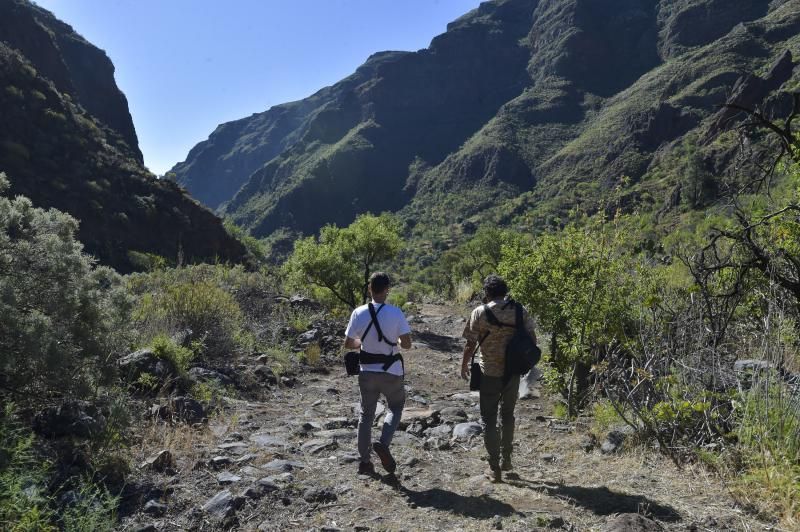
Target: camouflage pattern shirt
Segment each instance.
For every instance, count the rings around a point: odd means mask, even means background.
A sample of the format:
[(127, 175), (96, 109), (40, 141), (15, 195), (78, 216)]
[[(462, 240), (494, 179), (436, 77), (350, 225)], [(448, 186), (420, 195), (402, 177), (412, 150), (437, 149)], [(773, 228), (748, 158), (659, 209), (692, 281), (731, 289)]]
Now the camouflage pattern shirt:
[[(465, 339), (479, 342), (483, 339), (480, 345), (480, 353), (479, 361), (482, 373), (491, 377), (503, 377), (505, 367), (505, 348), (514, 332), (514, 327), (493, 326), (489, 323), (482, 305), (473, 310), (462, 335)], [(489, 302), (488, 307), (501, 323), (513, 325), (515, 321), (515, 305), (504, 306), (509, 300), (502, 299)], [(533, 338), (536, 338), (533, 320), (523, 306), (523, 320), (526, 328)]]

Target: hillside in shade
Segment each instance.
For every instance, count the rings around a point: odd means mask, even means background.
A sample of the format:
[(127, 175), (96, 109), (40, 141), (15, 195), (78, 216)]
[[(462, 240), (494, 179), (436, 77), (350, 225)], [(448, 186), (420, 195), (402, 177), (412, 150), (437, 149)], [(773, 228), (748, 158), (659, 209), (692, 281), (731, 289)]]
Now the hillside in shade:
[[(611, 191), (622, 185), (625, 206), (657, 209), (678, 190), (676, 207), (700, 208), (715, 193), (713, 182), (682, 183), (675, 166), (695, 165), (692, 175), (724, 173), (730, 161), (733, 138), (709, 141), (734, 125), (736, 120), (720, 120), (718, 108), (734, 95), (748, 105), (764, 103), (777, 115), (789, 112), (791, 99), (777, 94), (795, 86), (799, 77), (792, 58), (800, 53), (800, 1), (734, 0), (498, 0), (487, 2), (453, 22), (422, 51), (374, 53), (353, 75), (300, 101), (275, 106), (268, 111), (219, 126), (206, 141), (199, 143), (169, 175), (205, 204), (222, 210), (257, 236), (270, 235), (280, 228), (310, 234), (326, 223), (347, 224), (360, 212), (395, 211), (425, 228), (431, 225), (454, 231), (448, 224), (492, 222), (530, 226), (557, 223), (576, 205), (590, 211), (604, 208)], [(697, 151), (689, 158), (681, 149), (684, 139), (699, 139)]]
[(239, 261), (246, 255), (243, 246), (225, 231), (219, 218), (193, 200), (174, 183), (156, 179), (144, 166), (125, 98), (116, 85), (113, 76), (114, 68), (107, 56), (49, 13), (24, 0), (1, 0), (0, 6), (0, 171), (6, 172), (11, 182), (11, 193), (25, 195), (40, 207), (53, 207), (71, 214), (80, 221), (79, 237), (88, 251), (104, 262), (126, 272), (133, 268), (136, 254), (157, 254), (169, 261), (222, 260)]

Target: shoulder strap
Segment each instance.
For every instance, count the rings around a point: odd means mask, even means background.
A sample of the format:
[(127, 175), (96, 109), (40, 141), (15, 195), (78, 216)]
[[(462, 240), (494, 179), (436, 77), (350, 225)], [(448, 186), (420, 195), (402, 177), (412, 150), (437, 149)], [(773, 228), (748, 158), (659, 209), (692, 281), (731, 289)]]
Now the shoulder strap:
[(524, 327), (523, 319), (522, 305), (518, 303), (515, 303), (515, 311), (516, 317), (515, 322), (515, 326), (518, 330)]
[(368, 333), (371, 329), (376, 318), (378, 312), (383, 308), (383, 304), (375, 311), (374, 307), (371, 302), (368, 305), (371, 317), (371, 320), (361, 337), (362, 339), (366, 337)]
[(396, 344), (388, 341), (383, 334), (378, 321), (377, 316), (378, 312), (386, 305), (382, 304), (376, 311), (372, 303), (368, 303), (368, 308), (370, 312), (371, 318), (372, 318), (370, 324), (362, 337), (362, 339), (366, 337), (367, 331), (368, 333), (370, 328), (374, 323), (378, 336), (378, 340), (384, 342), (395, 348)]
[(501, 322), (498, 319), (490, 309), (486, 303), (483, 307), (487, 320), (491, 325), (503, 327), (515, 327), (515, 325), (512, 325)]

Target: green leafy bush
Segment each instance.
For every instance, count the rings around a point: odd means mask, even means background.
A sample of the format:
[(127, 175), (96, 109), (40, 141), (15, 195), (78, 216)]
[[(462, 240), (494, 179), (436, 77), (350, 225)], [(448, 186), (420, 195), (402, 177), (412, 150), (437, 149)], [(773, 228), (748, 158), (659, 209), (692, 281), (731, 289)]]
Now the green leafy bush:
[[(124, 353), (130, 340), (129, 316), (131, 300), (117, 274), (107, 267), (95, 267), (92, 259), (82, 252), (82, 246), (74, 237), (79, 223), (70, 216), (53, 209), (45, 211), (34, 207), (26, 197), (11, 199), (0, 197), (0, 389), (13, 390), (32, 400), (56, 392), (63, 395), (88, 396), (98, 385), (112, 380), (115, 368), (115, 356)], [(0, 173), (0, 193), (7, 188), (7, 180)]]
[(242, 313), (237, 303), (231, 294), (211, 281), (202, 280), (185, 282), (171, 286), (167, 286), (158, 292), (145, 294), (140, 301), (134, 315), (136, 320), (155, 337), (163, 333), (182, 333), (187, 335), (190, 342), (198, 342), (204, 355), (212, 357), (229, 354), (236, 346), (236, 341), (242, 327)]

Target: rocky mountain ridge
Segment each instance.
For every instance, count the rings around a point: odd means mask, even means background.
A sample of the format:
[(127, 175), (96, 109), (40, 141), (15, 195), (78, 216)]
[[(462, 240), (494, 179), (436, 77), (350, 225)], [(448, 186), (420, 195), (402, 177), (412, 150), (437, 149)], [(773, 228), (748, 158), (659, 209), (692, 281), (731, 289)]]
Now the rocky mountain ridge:
[[(359, 212), (391, 210), (427, 227), (483, 221), (539, 227), (557, 220), (574, 205), (599, 203), (627, 177), (629, 202), (652, 207), (664, 199), (679, 180), (667, 156), (683, 138), (705, 136), (720, 105), (725, 103), (736, 81), (746, 73), (764, 72), (788, 51), (800, 53), (800, 4), (796, 1), (655, 0), (618, 2), (577, 0), (499, 0), (486, 3), (448, 25), (447, 32), (433, 39), (427, 50), (373, 54), (352, 76), (307, 98), (220, 127), (172, 170), (173, 177), (208, 205), (217, 206), (256, 235), (264, 236), (284, 228), (309, 234), (326, 223), (348, 224)], [(791, 88), (800, 77), (792, 62), (786, 76), (762, 98)], [(725, 171), (718, 154), (701, 154), (704, 171)]]
[(114, 83), (112, 65), (103, 52), (88, 43), (49, 13), (24, 0), (1, 0), (0, 5), (0, 124), (0, 171), (5, 172), (11, 183), (11, 194), (28, 196), (37, 207), (56, 208), (72, 215), (80, 221), (78, 237), (88, 251), (104, 263), (123, 271), (147, 267), (148, 255), (160, 255), (169, 263), (192, 262), (198, 260), (242, 261), (246, 253), (242, 244), (228, 234), (217, 216), (194, 201), (173, 182), (157, 179), (144, 167), (125, 98)]

